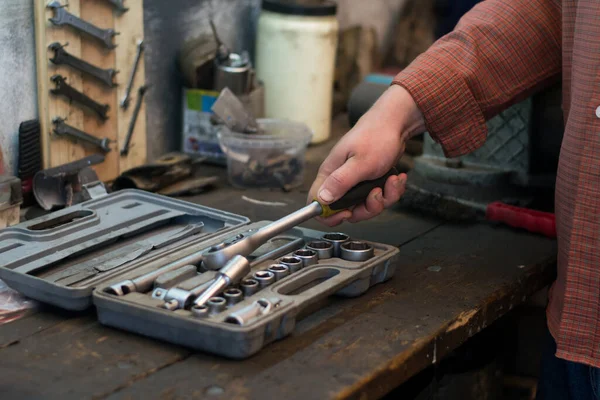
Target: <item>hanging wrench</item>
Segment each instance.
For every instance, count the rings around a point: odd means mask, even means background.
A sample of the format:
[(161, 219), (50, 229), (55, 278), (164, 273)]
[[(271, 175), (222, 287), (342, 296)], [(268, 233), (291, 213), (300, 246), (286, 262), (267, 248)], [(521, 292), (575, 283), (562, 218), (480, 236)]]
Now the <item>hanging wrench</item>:
[(99, 148), (100, 149), (105, 152), (111, 152), (109, 145), (111, 141), (107, 138), (98, 138), (91, 135), (78, 129), (66, 124), (64, 119), (59, 117), (55, 117), (52, 122), (55, 126), (53, 131), (56, 135), (69, 137), (73, 139), (85, 142)]
[(102, 69), (90, 64), (85, 61), (73, 56), (64, 50), (64, 47), (69, 44), (62, 45), (58, 42), (54, 42), (47, 47), (55, 52), (54, 57), (50, 58), (51, 62), (57, 65), (69, 65), (69, 66), (87, 74), (99, 80), (108, 86), (113, 87), (118, 86), (112, 81), (117, 72), (113, 69)]
[(143, 40), (139, 40), (137, 44), (137, 51), (133, 66), (127, 86), (125, 92), (125, 94), (120, 104), (123, 109), (127, 109), (129, 104), (129, 100), (135, 76), (144, 48), (144, 44)]
[(57, 1), (52, 1), (47, 7), (52, 9), (54, 13), (54, 17), (49, 19), (50, 22), (57, 26), (68, 25), (79, 31), (87, 34), (103, 43), (106, 48), (113, 49), (117, 46), (113, 44), (112, 38), (117, 34), (113, 29), (102, 29), (70, 13)]
[(55, 95), (60, 95), (64, 96), (70, 100), (87, 107), (96, 113), (102, 121), (108, 119), (107, 113), (110, 108), (108, 104), (100, 104), (89, 97), (66, 83), (66, 78), (58, 74), (51, 77), (50, 80), (55, 83), (56, 87), (50, 90), (51, 93)]
[(120, 153), (122, 156), (126, 156), (129, 151), (130, 143), (135, 126), (138, 115), (142, 104), (144, 95), (148, 87), (147, 85), (142, 85), (138, 90), (138, 95), (135, 108), (132, 115), (131, 119), (125, 139)]
[(128, 11), (129, 10), (128, 8), (124, 6), (123, 1), (124, 0), (107, 0), (116, 10), (123, 13)]

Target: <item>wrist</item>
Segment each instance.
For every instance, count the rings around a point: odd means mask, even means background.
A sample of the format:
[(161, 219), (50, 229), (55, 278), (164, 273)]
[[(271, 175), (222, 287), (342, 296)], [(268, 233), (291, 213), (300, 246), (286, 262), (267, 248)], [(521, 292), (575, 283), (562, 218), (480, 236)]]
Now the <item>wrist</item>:
[(426, 131), (424, 117), (410, 93), (402, 86), (395, 84), (387, 89), (382, 96), (378, 99), (373, 108), (378, 108), (384, 116), (389, 124), (406, 140)]

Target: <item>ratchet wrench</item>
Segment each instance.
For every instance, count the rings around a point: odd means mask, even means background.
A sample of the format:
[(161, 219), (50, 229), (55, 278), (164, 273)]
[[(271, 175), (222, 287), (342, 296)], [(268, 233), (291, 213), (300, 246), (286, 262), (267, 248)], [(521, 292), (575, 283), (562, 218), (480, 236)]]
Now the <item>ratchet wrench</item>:
[(216, 246), (210, 249), (204, 254), (203, 265), (208, 269), (214, 270), (222, 268), (235, 256), (247, 256), (276, 235), (280, 234), (294, 227), (299, 224), (318, 216), (327, 217), (364, 202), (371, 191), (377, 187), (383, 188), (388, 177), (399, 174), (397, 169), (393, 168), (380, 178), (360, 183), (351, 189), (340, 199), (329, 205), (322, 204), (315, 200), (306, 206), (284, 217), (261, 228), (253, 234), (225, 247), (220, 246)]

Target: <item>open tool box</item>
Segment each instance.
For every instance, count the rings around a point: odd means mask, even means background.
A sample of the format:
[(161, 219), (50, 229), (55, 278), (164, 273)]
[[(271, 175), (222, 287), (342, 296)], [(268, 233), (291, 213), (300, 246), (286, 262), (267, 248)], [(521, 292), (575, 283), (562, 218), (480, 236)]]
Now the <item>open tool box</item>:
[(0, 279), (26, 296), (70, 310), (82, 310), (94, 304), (101, 323), (170, 342), (232, 358), (245, 358), (257, 352), (265, 345), (292, 333), (300, 311), (330, 295), (358, 296), (374, 285), (390, 278), (395, 271), (398, 249), (388, 245), (360, 241), (340, 233), (332, 234), (301, 228), (295, 228), (274, 237), (247, 257), (252, 271), (242, 280), (199, 307), (192, 303), (215, 278), (219, 272), (207, 269), (202, 262), (203, 253), (213, 248), (238, 241), (264, 226), (269, 222), (252, 223), (244, 217), (190, 203), (136, 190), (125, 190), (83, 203), (0, 231)]

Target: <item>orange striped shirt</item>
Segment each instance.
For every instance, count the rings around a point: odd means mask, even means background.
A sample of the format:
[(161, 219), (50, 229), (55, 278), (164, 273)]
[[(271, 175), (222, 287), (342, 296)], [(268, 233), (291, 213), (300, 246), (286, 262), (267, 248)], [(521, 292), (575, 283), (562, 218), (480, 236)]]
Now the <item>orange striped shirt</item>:
[(558, 277), (552, 288), (547, 313), (549, 328), (558, 344), (557, 356), (572, 361), (600, 367), (600, 322), (600, 161), (600, 2), (592, 0), (488, 0), (479, 4), (463, 17), (454, 31), (437, 42), (395, 78), (394, 83), (401, 85), (409, 91), (423, 113), (429, 133), (442, 145), (448, 157), (456, 157), (477, 149), (485, 141), (487, 130), (485, 121), (507, 107), (524, 99), (536, 91), (562, 78), (565, 131), (558, 168), (555, 197), (558, 247)]

